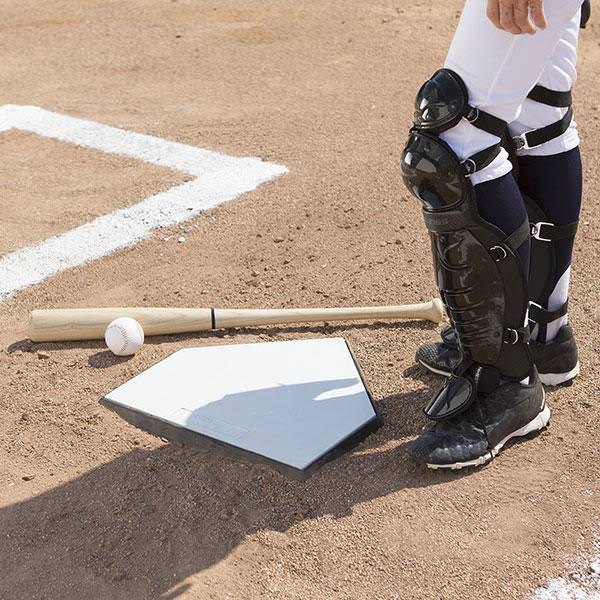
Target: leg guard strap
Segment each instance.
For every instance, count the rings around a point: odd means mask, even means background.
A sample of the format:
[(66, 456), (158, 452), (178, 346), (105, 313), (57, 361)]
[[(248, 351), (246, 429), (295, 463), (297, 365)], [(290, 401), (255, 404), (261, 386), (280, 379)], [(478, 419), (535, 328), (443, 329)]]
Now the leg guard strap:
[(541, 324), (545, 325), (557, 319), (566, 315), (568, 311), (568, 300), (556, 310), (548, 310), (539, 304), (534, 302), (529, 303), (528, 319), (533, 325), (537, 324)]
[(530, 149), (538, 147), (547, 142), (560, 136), (567, 131), (573, 118), (573, 110), (570, 106), (564, 116), (559, 120), (549, 125), (538, 129), (525, 132), (512, 138), (517, 151), (523, 149)]
[(564, 91), (553, 90), (537, 84), (529, 93), (527, 97), (532, 100), (549, 106), (567, 108), (572, 105), (572, 90)]
[(535, 239), (544, 242), (550, 242), (568, 238), (575, 236), (578, 228), (578, 221), (563, 225), (556, 225), (552, 223), (539, 221), (531, 224), (531, 236)]

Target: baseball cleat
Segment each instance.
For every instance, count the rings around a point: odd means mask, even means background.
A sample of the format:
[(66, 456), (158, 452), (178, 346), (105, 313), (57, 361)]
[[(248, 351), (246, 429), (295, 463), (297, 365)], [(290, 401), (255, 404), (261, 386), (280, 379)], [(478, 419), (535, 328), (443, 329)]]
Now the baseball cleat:
[(449, 419), (437, 422), (434, 426), (423, 434), (411, 445), (409, 452), (414, 459), (432, 469), (450, 469), (454, 470), (486, 464), (496, 456), (509, 440), (539, 431), (547, 426), (550, 418), (550, 410), (545, 401), (544, 391), (540, 380), (534, 368), (527, 385), (516, 382), (503, 383), (488, 395), (482, 395), (465, 411)]
[(536, 365), (538, 369), (540, 379), (544, 385), (555, 386), (567, 383), (578, 375), (580, 370), (576, 343), (571, 326), (567, 323), (559, 331), (555, 338), (549, 343), (530, 342), (530, 348)]

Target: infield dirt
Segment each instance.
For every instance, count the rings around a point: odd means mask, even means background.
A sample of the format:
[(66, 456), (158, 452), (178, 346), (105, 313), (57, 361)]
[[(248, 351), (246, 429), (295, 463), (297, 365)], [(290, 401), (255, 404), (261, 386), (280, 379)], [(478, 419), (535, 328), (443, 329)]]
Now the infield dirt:
[[(599, 24), (594, 21), (581, 36), (580, 78), (574, 95), (585, 163), (585, 198), (575, 255), (570, 313), (580, 347), (582, 374), (571, 387), (547, 391), (553, 414), (550, 428), (532, 440), (511, 446), (486, 468), (454, 474), (425, 471), (408, 460), (407, 445), (427, 424), (420, 410), (440, 381), (412, 364), (417, 345), (437, 335), (436, 327), (422, 322), (269, 328), (152, 339), (129, 361), (114, 357), (99, 343), (30, 344), (23, 330), (29, 309), (46, 307), (116, 305), (254, 307), (363, 305), (419, 302), (435, 295), (428, 242), (419, 207), (402, 186), (398, 166), (416, 89), (443, 61), (462, 2), (222, 1), (3, 1), (0, 31), (0, 104), (27, 104), (238, 156), (255, 156), (288, 166), (289, 173), (180, 226), (161, 231), (133, 247), (61, 274), (0, 303), (0, 599), (287, 598), (292, 599), (525, 598), (543, 579), (571, 571), (576, 557), (590, 552), (599, 527), (598, 385), (600, 381), (598, 314), (600, 247), (600, 173)], [(178, 348), (210, 344), (307, 338), (328, 335), (344, 336), (354, 349), (386, 425), (354, 451), (329, 464), (307, 482), (293, 482), (269, 470), (171, 444), (142, 433), (98, 405), (100, 396)], [(0, 193), (1, 253), (5, 253), (137, 201), (181, 181), (182, 174), (12, 131), (1, 133)]]

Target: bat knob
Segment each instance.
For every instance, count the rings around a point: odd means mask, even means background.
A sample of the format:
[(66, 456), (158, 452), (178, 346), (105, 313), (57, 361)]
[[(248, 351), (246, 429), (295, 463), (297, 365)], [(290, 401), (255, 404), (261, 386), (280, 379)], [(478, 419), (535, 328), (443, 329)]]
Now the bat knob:
[(445, 316), (445, 311), (444, 306), (442, 302), (439, 298), (432, 299), (431, 320), (434, 322), (438, 323), (444, 320)]

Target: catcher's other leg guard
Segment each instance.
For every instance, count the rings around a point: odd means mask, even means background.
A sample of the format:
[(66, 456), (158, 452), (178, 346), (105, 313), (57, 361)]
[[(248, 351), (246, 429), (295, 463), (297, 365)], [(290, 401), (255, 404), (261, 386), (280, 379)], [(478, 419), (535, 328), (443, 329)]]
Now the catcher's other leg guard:
[[(549, 301), (554, 288), (562, 275), (557, 254), (557, 244), (562, 240), (573, 241), (577, 227), (577, 221), (562, 225), (554, 225), (538, 205), (524, 194), (532, 225), (532, 240), (531, 244), (532, 258), (529, 280), (531, 300), (528, 317), (534, 340), (531, 347), (542, 382), (547, 385), (560, 385), (574, 379), (579, 373), (579, 365), (577, 348), (571, 327), (565, 322), (568, 308), (568, 299), (553, 310), (549, 310)], [(554, 322), (564, 323), (550, 341), (546, 341), (548, 337), (548, 326)]]
[[(573, 379), (579, 372), (577, 349), (571, 328), (567, 326), (569, 270), (574, 240), (577, 228), (582, 196), (582, 171), (579, 150), (576, 146), (570, 150), (549, 155), (533, 154), (515, 156), (517, 168), (513, 170), (524, 198), (531, 225), (531, 264), (529, 274), (530, 307), (529, 320), (532, 332), (532, 350), (542, 382), (549, 385), (558, 385)], [(536, 85), (528, 95), (530, 101), (554, 108), (552, 114), (564, 114), (559, 120), (540, 129), (526, 132), (513, 138), (516, 150), (520, 148), (536, 149), (573, 129), (572, 95), (570, 90), (559, 91)]]
[(438, 287), (456, 335), (462, 358), (442, 389), (425, 409), (426, 416), (439, 423), (413, 446), (413, 455), (430, 466), (456, 468), (484, 463), (496, 454), (508, 438), (542, 428), (550, 418), (528, 344), (529, 330), (525, 323), (528, 301), (526, 276), (516, 250), (529, 236), (528, 219), (509, 236), (480, 216), (473, 187), (467, 176), (491, 163), (499, 151), (499, 145), (488, 148), (463, 161), (437, 136), (464, 117), (475, 126), (489, 131), (498, 125), (496, 118), (479, 111), (474, 114), (469, 110), (466, 90), (459, 75), (442, 68), (423, 86), (417, 96), (415, 122), (403, 154), (402, 175), (407, 187), (421, 200), (426, 225), (430, 233)]

